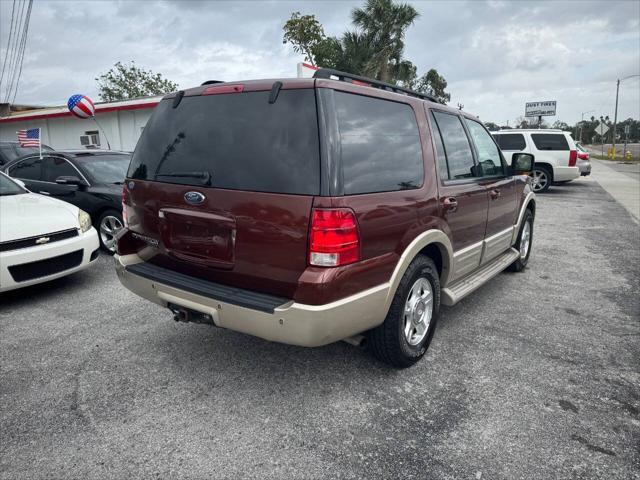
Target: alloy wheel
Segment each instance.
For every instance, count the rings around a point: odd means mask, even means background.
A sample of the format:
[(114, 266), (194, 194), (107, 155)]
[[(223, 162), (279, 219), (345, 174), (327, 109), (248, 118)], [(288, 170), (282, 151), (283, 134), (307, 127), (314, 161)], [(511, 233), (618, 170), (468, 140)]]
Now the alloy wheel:
[(418, 345), (424, 338), (429, 328), (433, 312), (433, 293), (431, 284), (426, 278), (419, 278), (413, 285), (406, 300), (404, 310), (404, 334), (408, 343), (413, 346)]
[(531, 239), (531, 223), (529, 220), (524, 224), (521, 236), (520, 245), (520, 259), (525, 260), (529, 252)]
[(105, 248), (111, 252), (115, 252), (115, 236), (123, 227), (122, 223), (119, 218), (114, 216), (108, 215), (101, 220), (99, 227), (99, 231), (101, 242)]
[(533, 170), (533, 188), (534, 192), (540, 191), (546, 188), (549, 182), (549, 178), (546, 172), (542, 170)]

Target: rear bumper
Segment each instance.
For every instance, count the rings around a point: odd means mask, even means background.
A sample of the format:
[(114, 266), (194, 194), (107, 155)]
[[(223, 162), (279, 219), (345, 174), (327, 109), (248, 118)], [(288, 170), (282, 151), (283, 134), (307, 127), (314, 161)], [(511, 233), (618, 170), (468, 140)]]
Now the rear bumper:
[[(99, 249), (99, 243), (96, 229), (92, 228), (78, 236), (49, 244), (14, 250), (0, 253), (0, 292), (16, 289), (59, 278), (79, 271), (87, 267), (96, 257), (91, 255)], [(43, 261), (78, 251), (82, 251), (81, 259), (77, 265), (49, 275), (45, 275), (23, 281), (16, 281), (10, 271), (10, 267)]]
[(308, 305), (289, 300), (280, 305), (260, 309), (246, 307), (249, 292), (243, 291), (234, 298), (230, 297), (226, 288), (190, 288), (190, 282), (179, 282), (162, 275), (138, 274), (141, 270), (127, 267), (143, 264), (141, 258), (135, 255), (114, 256), (118, 277), (124, 286), (141, 297), (165, 307), (170, 303), (210, 315), (217, 326), (259, 337), (271, 341), (308, 347), (326, 345), (366, 331), (382, 323), (386, 315), (385, 305), (390, 285), (387, 283), (334, 302), (322, 305)]
[(577, 166), (571, 167), (562, 167), (555, 166), (553, 169), (554, 181), (557, 182), (568, 181), (573, 180), (580, 177), (580, 171)]
[(591, 165), (589, 161), (588, 160), (584, 160), (582, 161), (578, 161), (577, 165), (579, 169), (581, 176), (585, 176), (590, 175), (591, 171)]

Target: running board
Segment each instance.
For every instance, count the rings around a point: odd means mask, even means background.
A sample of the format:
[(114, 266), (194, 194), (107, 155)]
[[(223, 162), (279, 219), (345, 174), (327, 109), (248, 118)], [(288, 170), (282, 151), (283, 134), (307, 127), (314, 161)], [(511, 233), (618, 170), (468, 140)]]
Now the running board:
[(512, 247), (495, 259), (461, 279), (457, 280), (442, 290), (441, 303), (448, 306), (454, 305), (491, 279), (503, 271), (519, 257), (519, 252)]

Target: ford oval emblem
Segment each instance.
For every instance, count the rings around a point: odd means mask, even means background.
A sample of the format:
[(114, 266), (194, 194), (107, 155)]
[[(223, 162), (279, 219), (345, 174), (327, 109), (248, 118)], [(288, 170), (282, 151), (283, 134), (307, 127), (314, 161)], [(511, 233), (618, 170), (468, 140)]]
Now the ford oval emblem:
[(205, 198), (205, 196), (199, 192), (194, 191), (190, 191), (186, 193), (185, 193), (184, 197), (186, 202), (192, 204), (200, 204), (204, 202)]

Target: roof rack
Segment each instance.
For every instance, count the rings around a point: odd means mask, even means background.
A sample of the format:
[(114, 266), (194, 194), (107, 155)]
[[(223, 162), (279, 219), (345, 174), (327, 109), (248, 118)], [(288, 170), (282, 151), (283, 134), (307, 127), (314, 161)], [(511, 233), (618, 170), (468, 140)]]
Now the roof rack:
[(377, 80), (340, 71), (326, 68), (321, 68), (315, 72), (313, 76), (315, 78), (332, 79), (332, 77), (336, 77), (339, 81), (356, 84), (362, 84), (383, 90), (406, 95), (415, 97), (433, 102), (440, 103), (434, 96), (417, 92), (406, 88), (401, 87)]
[(200, 85), (202, 86), (214, 84), (221, 83), (225, 83), (225, 81), (215, 80), (208, 80), (204, 82)]

